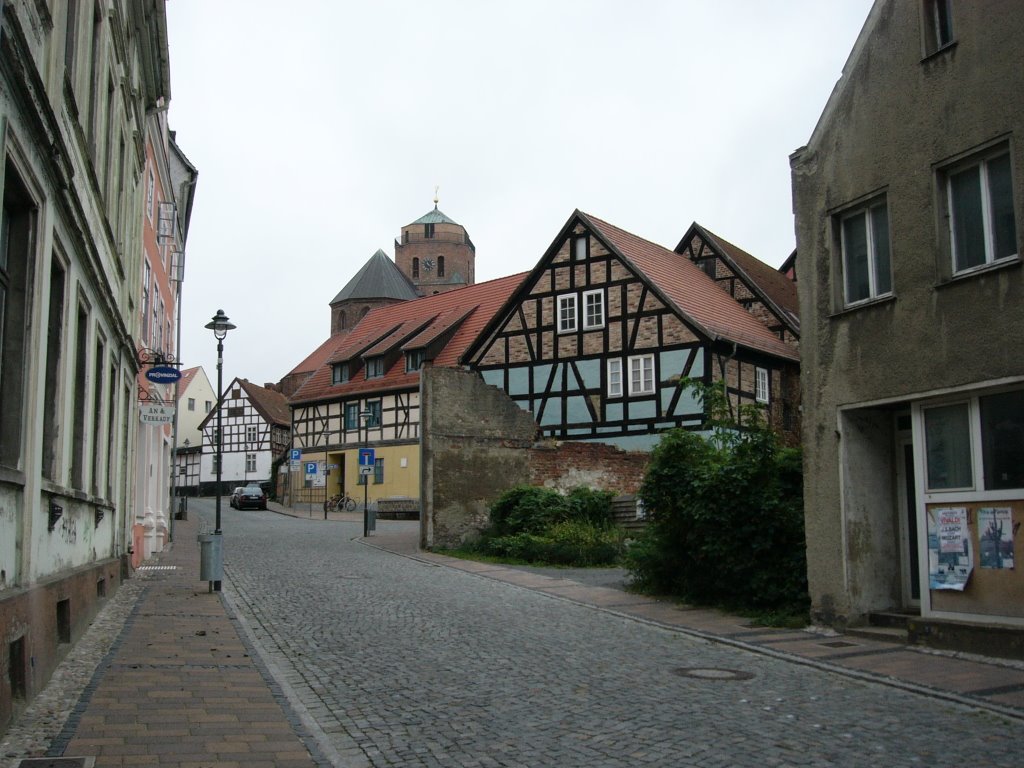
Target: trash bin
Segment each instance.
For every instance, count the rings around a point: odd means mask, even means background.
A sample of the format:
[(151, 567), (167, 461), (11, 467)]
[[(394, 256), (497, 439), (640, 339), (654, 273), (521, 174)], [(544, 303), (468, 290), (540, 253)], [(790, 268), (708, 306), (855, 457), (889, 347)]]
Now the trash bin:
[(375, 532), (376, 528), (376, 523), (377, 511), (375, 506), (370, 506), (367, 511), (367, 528), (368, 532)]
[(223, 568), (222, 535), (218, 533), (204, 533), (197, 536), (200, 547), (200, 581), (218, 582), (222, 581)]

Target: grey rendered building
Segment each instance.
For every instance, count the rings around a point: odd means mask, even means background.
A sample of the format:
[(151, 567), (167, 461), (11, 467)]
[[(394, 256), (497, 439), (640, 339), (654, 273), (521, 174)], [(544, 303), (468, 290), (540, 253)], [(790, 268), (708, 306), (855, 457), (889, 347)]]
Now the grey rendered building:
[(877, 0), (808, 144), (791, 155), (802, 327), (802, 388), (808, 566), (814, 618), (831, 624), (861, 623), (873, 612), (891, 610), (972, 624), (1024, 625), (1024, 568), (1013, 568), (1024, 516), (1024, 270), (1021, 263), (1024, 205), (1024, 12), (1016, 0)]

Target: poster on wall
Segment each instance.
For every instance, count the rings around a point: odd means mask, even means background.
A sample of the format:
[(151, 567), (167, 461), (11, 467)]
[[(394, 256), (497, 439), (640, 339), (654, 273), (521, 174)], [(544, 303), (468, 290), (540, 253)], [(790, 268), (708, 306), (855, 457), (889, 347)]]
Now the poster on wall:
[(1002, 569), (1014, 569), (1014, 534), (1011, 507), (994, 508), (981, 508), (977, 509), (979, 540), (979, 562), (981, 568)]
[(966, 507), (956, 507), (954, 508), (936, 508), (928, 510), (929, 588), (935, 590), (952, 590), (963, 591), (973, 570), (972, 553)]

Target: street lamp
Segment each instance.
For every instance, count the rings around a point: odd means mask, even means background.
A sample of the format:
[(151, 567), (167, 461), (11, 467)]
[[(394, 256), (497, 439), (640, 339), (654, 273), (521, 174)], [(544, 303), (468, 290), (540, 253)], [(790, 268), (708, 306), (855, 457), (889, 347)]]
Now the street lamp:
[[(222, 413), (223, 397), (222, 380), (223, 358), (223, 341), (228, 331), (237, 328), (219, 308), (216, 314), (204, 327), (213, 331), (214, 335), (217, 340), (217, 388), (218, 394), (216, 428), (216, 436), (217, 442), (216, 449), (217, 465), (216, 469), (215, 528), (215, 535), (221, 536), (221, 497), (222, 465)], [(221, 591), (221, 580), (215, 580), (213, 584), (214, 591)]]
[[(363, 474), (363, 467), (359, 466), (360, 476), (363, 482), (364, 490), (363, 536), (365, 539), (368, 535), (369, 529), (368, 499), (369, 473)], [(369, 448), (369, 439), (368, 432), (371, 420), (373, 419), (373, 412), (367, 408), (359, 413), (359, 418), (363, 425), (364, 433), (363, 448)]]

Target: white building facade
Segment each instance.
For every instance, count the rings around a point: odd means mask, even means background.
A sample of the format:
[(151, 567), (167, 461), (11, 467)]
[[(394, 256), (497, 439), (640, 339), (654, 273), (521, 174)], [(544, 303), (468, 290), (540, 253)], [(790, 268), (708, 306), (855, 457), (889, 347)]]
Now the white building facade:
[(0, 733), (47, 681), (62, 656), (84, 631), (104, 598), (119, 587), (135, 510), (139, 309), (137, 295), (142, 279), (146, 116), (161, 108), (170, 94), (164, 1), (59, 3), (6, 0), (0, 16), (0, 185), (3, 204), (0, 219), (0, 641)]

